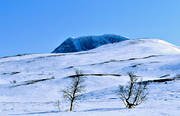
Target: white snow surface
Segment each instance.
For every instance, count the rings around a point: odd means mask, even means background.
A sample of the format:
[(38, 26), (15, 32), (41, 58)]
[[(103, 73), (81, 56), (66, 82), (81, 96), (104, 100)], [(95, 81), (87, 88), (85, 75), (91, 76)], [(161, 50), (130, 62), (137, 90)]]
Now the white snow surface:
[[(116, 94), (119, 85), (125, 85), (129, 79), (127, 75), (128, 72), (132, 72), (137, 75), (142, 77), (145, 80), (151, 80), (165, 78), (172, 78), (175, 76), (180, 74), (180, 48), (161, 40), (155, 39), (138, 39), (134, 40), (128, 40), (117, 43), (105, 45), (95, 49), (83, 52), (51, 54), (36, 54), (3, 58), (0, 59), (0, 116), (4, 116), (8, 115), (13, 116), (60, 116), (107, 116), (111, 115), (116, 116), (122, 115), (123, 116), (165, 116), (180, 116), (180, 95), (179, 80), (167, 82), (168, 83), (153, 83), (148, 86), (149, 90), (148, 100), (133, 109), (126, 109), (125, 107)], [(83, 71), (83, 73), (90, 74), (120, 74), (120, 77), (110, 76), (87, 76), (85, 81), (86, 89), (85, 93), (83, 93), (83, 98), (74, 109), (74, 112), (67, 112), (68, 104), (62, 97), (61, 90), (69, 84), (70, 80), (65, 77), (75, 74), (74, 73), (74, 69), (79, 69)], [(32, 80), (45, 79), (48, 78), (52, 78), (54, 79), (39, 82), (27, 85), (23, 85)], [(60, 102), (61, 112), (58, 111), (57, 103), (58, 99)]]

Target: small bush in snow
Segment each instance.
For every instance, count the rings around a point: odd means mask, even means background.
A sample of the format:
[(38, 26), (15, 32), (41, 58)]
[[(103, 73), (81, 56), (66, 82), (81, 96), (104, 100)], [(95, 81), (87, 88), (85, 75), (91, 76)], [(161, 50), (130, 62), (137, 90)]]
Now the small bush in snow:
[(137, 76), (131, 73), (128, 73), (129, 78), (130, 76), (130, 80), (128, 84), (129, 85), (123, 86), (120, 85), (119, 87), (119, 91), (118, 93), (120, 96), (120, 98), (124, 104), (127, 108), (132, 108), (140, 104), (144, 101), (146, 100), (148, 94), (147, 87), (147, 83), (143, 83), (142, 80), (139, 82), (137, 82), (138, 80)]
[(85, 82), (84, 77), (80, 76), (82, 75), (81, 71), (77, 70), (76, 71), (76, 75), (73, 77), (69, 77), (71, 78), (71, 82), (69, 86), (65, 87), (67, 88), (62, 91), (63, 93), (64, 98), (68, 100), (70, 103), (69, 111), (72, 111), (73, 109), (74, 103), (82, 98), (79, 96), (83, 93), (81, 92), (85, 92), (84, 91), (85, 86), (83, 84), (84, 80)]
[(60, 101), (58, 100), (56, 104), (58, 108), (58, 111), (61, 111), (60, 105)]

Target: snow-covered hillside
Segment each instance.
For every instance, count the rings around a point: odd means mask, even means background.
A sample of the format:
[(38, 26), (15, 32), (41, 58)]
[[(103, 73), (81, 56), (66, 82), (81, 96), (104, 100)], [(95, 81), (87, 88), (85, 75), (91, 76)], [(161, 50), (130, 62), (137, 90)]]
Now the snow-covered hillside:
[(128, 40), (128, 38), (116, 35), (108, 34), (104, 34), (106, 35), (94, 36), (86, 36), (75, 38), (69, 38), (63, 42), (60, 46), (53, 51), (53, 53), (65, 53), (74, 52), (85, 51), (93, 49), (106, 44), (114, 43), (123, 41)]
[[(134, 115), (147, 115), (152, 116), (167, 115), (178, 116), (180, 113), (180, 97), (179, 80), (166, 82), (167, 83), (152, 83), (148, 86), (149, 92), (148, 100), (134, 109), (126, 109), (116, 94), (119, 84), (125, 84), (129, 79), (126, 72), (132, 72), (137, 75), (143, 77), (144, 81), (151, 80), (179, 77), (180, 71), (180, 48), (161, 40), (155, 39), (137, 39), (135, 40), (128, 40), (116, 43), (104, 45), (92, 50), (80, 52), (70, 53), (48, 54), (36, 54), (12, 57), (2, 58), (0, 60), (0, 113), (2, 116), (9, 115), (24, 115), (22, 116), (31, 115), (36, 116), (40, 115), (47, 116), (72, 116), (76, 115), (81, 116), (97, 116), (101, 115), (105, 116), (114, 115), (112, 116), (121, 115), (129, 116)], [(90, 74), (103, 74), (100, 76), (87, 76), (85, 83), (86, 87), (86, 92), (82, 95), (84, 96), (82, 100), (75, 109), (75, 112), (66, 112), (67, 106), (68, 104), (62, 98), (61, 91), (65, 86), (69, 84), (69, 80), (66, 77), (74, 74), (74, 69), (79, 69), (83, 71), (83, 73)], [(61, 101), (61, 112), (58, 112), (57, 101)], [(120, 76), (113, 76), (113, 74), (119, 74)], [(105, 74), (112, 74), (108, 76)]]

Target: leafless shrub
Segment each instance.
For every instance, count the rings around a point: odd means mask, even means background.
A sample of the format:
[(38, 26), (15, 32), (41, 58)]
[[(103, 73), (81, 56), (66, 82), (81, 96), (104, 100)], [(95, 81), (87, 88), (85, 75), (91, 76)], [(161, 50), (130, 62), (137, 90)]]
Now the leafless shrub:
[(147, 89), (147, 83), (143, 83), (142, 80), (139, 82), (137, 82), (138, 80), (137, 76), (131, 73), (128, 73), (129, 78), (130, 76), (130, 82), (129, 80), (128, 85), (124, 86), (121, 86), (120, 84), (119, 89), (118, 95), (120, 95), (120, 98), (124, 104), (127, 108), (133, 108), (138, 105), (140, 104), (147, 99), (148, 92)]
[(59, 99), (56, 103), (56, 105), (58, 109), (59, 113), (61, 111), (60, 104), (61, 106)]
[(82, 72), (78, 70), (75, 71), (76, 75), (77, 76), (71, 77), (70, 76), (71, 81), (70, 85), (65, 88), (62, 92), (63, 92), (63, 96), (65, 100), (66, 99), (70, 102), (70, 106), (69, 111), (72, 111), (73, 109), (73, 107), (76, 101), (80, 100), (81, 99), (80, 95), (81, 97), (82, 92), (84, 92), (85, 85), (84, 87), (83, 82), (85, 81), (83, 76), (81, 76), (82, 74)]

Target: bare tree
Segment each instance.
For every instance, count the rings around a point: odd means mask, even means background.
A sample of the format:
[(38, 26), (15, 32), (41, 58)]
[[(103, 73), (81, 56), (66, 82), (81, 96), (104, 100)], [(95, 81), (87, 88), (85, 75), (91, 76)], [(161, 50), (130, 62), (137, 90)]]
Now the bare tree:
[(129, 85), (123, 86), (120, 85), (119, 87), (119, 91), (118, 93), (120, 96), (120, 98), (124, 104), (127, 108), (132, 108), (140, 104), (144, 101), (146, 100), (148, 94), (147, 87), (147, 83), (143, 83), (141, 79), (139, 82), (137, 82), (138, 80), (137, 76), (131, 73), (128, 73), (129, 78), (130, 76), (130, 80), (128, 84)]
[(72, 77), (68, 77), (72, 80), (71, 81), (70, 85), (66, 87), (67, 88), (62, 91), (63, 93), (63, 97), (69, 101), (70, 102), (70, 106), (69, 111), (72, 111), (73, 109), (74, 104), (76, 101), (81, 99), (80, 94), (81, 96), (82, 92), (84, 92), (85, 85), (84, 87), (83, 83), (85, 81), (83, 76), (82, 78), (82, 72), (78, 70), (75, 71), (76, 75)]

